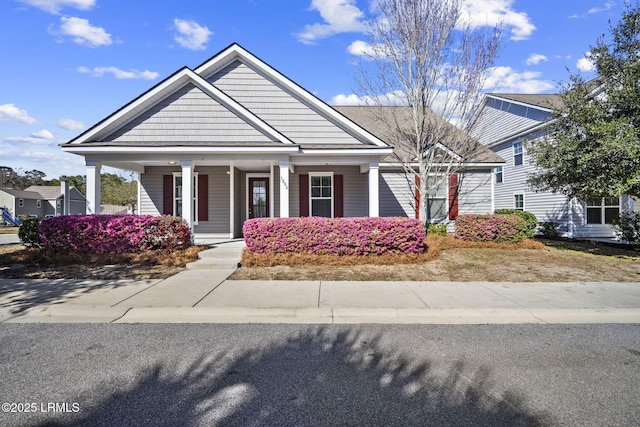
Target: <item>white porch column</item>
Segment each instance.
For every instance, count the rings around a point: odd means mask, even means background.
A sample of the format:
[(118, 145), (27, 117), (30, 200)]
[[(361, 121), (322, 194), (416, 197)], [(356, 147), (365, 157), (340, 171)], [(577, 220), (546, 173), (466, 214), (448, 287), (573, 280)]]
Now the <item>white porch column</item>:
[(61, 214), (64, 215), (69, 215), (70, 213), (70, 201), (69, 186), (69, 182), (65, 180), (61, 182), (61, 193), (63, 197), (62, 210)]
[(86, 161), (87, 174), (86, 175), (86, 194), (86, 214), (99, 214), (101, 201), (100, 192), (101, 163), (93, 161)]
[(269, 187), (268, 189), (269, 193), (269, 217), (271, 218), (275, 217), (274, 202), (275, 204), (275, 194), (274, 171), (274, 167), (273, 162), (270, 166), (270, 170)]
[(194, 219), (193, 210), (194, 189), (193, 180), (194, 175), (193, 172), (193, 161), (181, 161), (182, 173), (182, 216), (191, 230), (193, 230), (193, 217)]
[(279, 161), (280, 191), (280, 197), (279, 216), (282, 218), (288, 218), (289, 216), (289, 160)]
[(231, 238), (235, 238), (235, 168), (232, 162), (229, 167), (229, 184), (230, 206), (229, 210), (230, 214), (230, 222), (229, 227), (230, 225), (229, 236)]
[(379, 164), (376, 160), (376, 162), (370, 162), (369, 167), (368, 177), (369, 189), (369, 217), (379, 217)]

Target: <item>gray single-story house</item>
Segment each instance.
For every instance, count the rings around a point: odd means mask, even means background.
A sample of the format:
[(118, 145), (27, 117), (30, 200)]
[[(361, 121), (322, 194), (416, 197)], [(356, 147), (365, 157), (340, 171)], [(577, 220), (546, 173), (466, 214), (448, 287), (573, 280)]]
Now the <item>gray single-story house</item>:
[[(365, 107), (331, 107), (237, 44), (233, 44), (194, 69), (184, 67), (74, 139), (62, 145), (63, 151), (84, 156), (87, 169), (87, 213), (97, 213), (100, 205), (100, 169), (106, 166), (137, 172), (139, 176), (138, 214), (169, 214), (183, 216), (198, 237), (239, 237), (245, 219), (260, 217), (326, 216), (330, 217), (397, 216), (415, 217), (416, 213), (415, 190), (398, 163), (392, 137), (385, 133)], [(475, 153), (450, 176), (447, 185), (430, 195), (429, 220), (433, 222), (451, 221), (459, 213), (490, 213), (492, 208), (491, 171), (504, 163), (502, 159), (477, 142), (473, 142)]]
[[(84, 214), (86, 207), (86, 200), (83, 194), (74, 186), (69, 187), (68, 184), (63, 182), (60, 186), (39, 186), (35, 185), (22, 190), (7, 188), (0, 189), (0, 207), (6, 208), (10, 215), (15, 218), (26, 217), (48, 217), (64, 215), (71, 215)], [(68, 196), (65, 200), (65, 191), (68, 191)], [(68, 199), (68, 205), (64, 203)]]

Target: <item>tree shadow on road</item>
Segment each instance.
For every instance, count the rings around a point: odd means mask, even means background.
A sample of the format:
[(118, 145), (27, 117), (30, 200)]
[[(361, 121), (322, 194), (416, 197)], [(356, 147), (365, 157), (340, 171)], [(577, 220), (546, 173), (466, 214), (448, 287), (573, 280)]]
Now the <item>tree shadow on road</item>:
[(484, 368), (470, 369), (463, 360), (453, 361), (445, 366), (432, 362), (427, 354), (420, 358), (406, 356), (381, 344), (382, 336), (371, 337), (357, 331), (312, 327), (306, 331), (265, 348), (247, 351), (234, 355), (227, 353), (210, 356), (202, 354), (190, 360), (156, 364), (138, 372), (134, 378), (116, 385), (112, 383), (79, 398), (82, 403), (82, 411), (76, 414), (54, 415), (41, 425), (55, 426), (174, 425), (252, 425), (303, 426), (368, 425), (401, 426), (490, 425), (519, 426), (548, 425), (552, 423), (550, 415), (529, 409), (525, 398), (514, 392), (499, 392), (492, 382), (491, 372)]

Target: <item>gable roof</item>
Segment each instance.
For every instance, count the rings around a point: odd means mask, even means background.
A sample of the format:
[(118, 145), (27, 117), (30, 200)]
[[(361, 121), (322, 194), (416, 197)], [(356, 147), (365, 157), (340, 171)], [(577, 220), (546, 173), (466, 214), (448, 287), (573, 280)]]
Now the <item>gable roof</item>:
[[(398, 162), (398, 158), (410, 158), (411, 153), (403, 153), (397, 137), (389, 126), (377, 118), (381, 115), (392, 117), (399, 121), (399, 127), (407, 132), (411, 132), (411, 119), (409, 107), (395, 106), (333, 106), (336, 110), (392, 146), (395, 154), (387, 156), (384, 160), (391, 163)], [(463, 162), (476, 163), (504, 163), (503, 159), (458, 128), (432, 113), (434, 120), (441, 120), (447, 128), (447, 133), (444, 140), (440, 141), (442, 150), (458, 155), (452, 150), (463, 141), (469, 146), (468, 156)]]
[[(19, 190), (10, 188), (1, 188), (0, 191), (3, 191), (15, 197), (27, 199), (40, 199), (47, 200), (56, 199), (62, 196), (61, 190), (61, 186), (43, 186), (33, 185), (23, 190)], [(75, 190), (80, 196), (84, 197), (80, 191), (74, 186), (70, 186), (70, 190)]]
[(12, 189), (14, 188), (1, 188), (0, 191), (2, 191), (14, 197), (26, 199), (42, 199), (42, 197), (39, 193), (31, 191)]
[[(112, 141), (110, 137), (121, 135), (120, 131), (130, 123), (187, 85), (192, 85), (243, 122), (246, 130), (250, 127), (264, 135), (266, 139), (253, 138), (243, 142), (248, 145), (271, 143), (290, 145), (300, 144), (305, 138), (295, 142), (280, 129), (281, 125), (249, 108), (234, 95), (229, 95), (227, 90), (222, 90), (216, 85), (216, 81), (208, 81), (212, 75), (233, 63), (242, 63), (273, 84), (288, 96), (303, 104), (320, 117), (319, 121), (329, 124), (344, 133), (350, 143), (375, 147), (389, 148), (384, 142), (338, 113), (322, 101), (247, 51), (239, 45), (234, 43), (199, 66), (194, 70), (184, 67), (77, 137), (62, 145), (65, 150), (73, 152), (73, 146), (90, 144), (94, 146), (165, 146), (170, 145), (213, 146), (243, 144), (236, 139), (232, 144), (225, 140), (216, 141), (209, 138), (202, 141), (165, 141), (154, 138), (135, 140)], [(310, 127), (309, 133), (313, 135), (313, 123), (309, 124), (303, 119), (299, 125)], [(249, 89), (242, 87), (238, 90), (249, 93)], [(284, 120), (290, 120), (285, 113)]]

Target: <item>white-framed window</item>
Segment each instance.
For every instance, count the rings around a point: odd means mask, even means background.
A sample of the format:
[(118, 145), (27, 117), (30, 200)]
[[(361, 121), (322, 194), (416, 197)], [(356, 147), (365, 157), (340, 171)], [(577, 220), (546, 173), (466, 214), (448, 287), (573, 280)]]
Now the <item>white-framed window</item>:
[(448, 182), (445, 180), (444, 182), (440, 182), (439, 185), (430, 192), (427, 197), (427, 218), (429, 222), (439, 222), (446, 219), (447, 215)]
[[(174, 172), (173, 177), (173, 215), (182, 217), (182, 201), (184, 196), (183, 191), (182, 173), (178, 172)], [(197, 198), (198, 190), (198, 172), (193, 172), (192, 197), (192, 206), (194, 222), (194, 226), (198, 224), (198, 202)]]
[(313, 172), (309, 174), (309, 204), (310, 202), (309, 211), (311, 216), (317, 216), (333, 218), (334, 214), (334, 205), (333, 201), (334, 191), (333, 185), (334, 181), (332, 172)]
[(514, 194), (514, 209), (524, 211), (524, 194)]
[(41, 208), (42, 206), (42, 202), (41, 200), (37, 200), (36, 202), (36, 206), (37, 208)]
[(518, 166), (523, 164), (523, 149), (522, 142), (517, 142), (513, 143), (513, 150), (514, 166)]
[(494, 168), (494, 171), (495, 183), (502, 183), (503, 181), (503, 167), (501, 166)]
[(23, 206), (24, 208), (24, 199), (20, 198), (18, 201), (18, 207), (22, 208)]
[(611, 224), (612, 220), (618, 216), (620, 212), (620, 199), (615, 197), (611, 198), (606, 198), (596, 201), (586, 201), (587, 224)]

